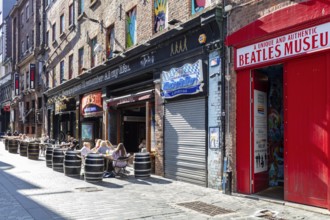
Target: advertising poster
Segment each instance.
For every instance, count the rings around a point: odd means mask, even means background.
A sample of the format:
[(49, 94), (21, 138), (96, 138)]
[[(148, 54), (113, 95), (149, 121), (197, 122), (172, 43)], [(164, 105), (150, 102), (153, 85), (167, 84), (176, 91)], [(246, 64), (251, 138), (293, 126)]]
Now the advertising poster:
[(254, 91), (254, 173), (258, 173), (263, 172), (268, 170), (268, 160), (267, 139), (267, 93), (261, 91), (255, 90)]

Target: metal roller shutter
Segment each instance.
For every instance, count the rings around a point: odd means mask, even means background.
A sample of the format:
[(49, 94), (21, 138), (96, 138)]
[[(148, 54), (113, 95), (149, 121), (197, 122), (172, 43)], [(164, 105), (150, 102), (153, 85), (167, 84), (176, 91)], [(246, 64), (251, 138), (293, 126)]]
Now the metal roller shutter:
[(164, 141), (165, 149), (164, 147), (165, 155), (165, 177), (204, 186), (206, 186), (206, 149), (205, 112), (205, 98), (196, 98), (198, 99), (193, 99), (169, 102), (165, 104), (165, 132)]

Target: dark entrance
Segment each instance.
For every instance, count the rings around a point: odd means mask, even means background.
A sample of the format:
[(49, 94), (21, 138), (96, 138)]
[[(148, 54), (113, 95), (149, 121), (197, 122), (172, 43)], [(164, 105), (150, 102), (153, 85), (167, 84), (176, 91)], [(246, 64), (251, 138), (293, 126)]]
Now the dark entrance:
[(284, 200), (284, 127), (283, 120), (284, 116), (283, 99), (283, 65), (277, 65), (255, 70), (254, 69), (252, 76), (253, 77), (252, 84), (252, 91), (251, 91), (253, 102), (251, 107), (253, 116), (252, 152), (251, 152), (253, 164), (253, 192), (259, 195)]

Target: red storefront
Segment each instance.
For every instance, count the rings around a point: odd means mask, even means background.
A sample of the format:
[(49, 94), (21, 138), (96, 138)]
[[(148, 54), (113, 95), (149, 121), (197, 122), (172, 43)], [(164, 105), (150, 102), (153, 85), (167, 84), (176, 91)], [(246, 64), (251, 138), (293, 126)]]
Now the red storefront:
[(237, 162), (237, 191), (242, 193), (251, 194), (257, 193), (271, 187), (276, 187), (282, 190), (284, 200), (330, 209), (330, 83), (330, 5), (328, 1), (318, 1), (312, 0), (290, 6), (261, 18), (230, 35), (227, 39), (227, 45), (235, 48), (235, 68), (237, 75), (237, 150), (236, 156)]

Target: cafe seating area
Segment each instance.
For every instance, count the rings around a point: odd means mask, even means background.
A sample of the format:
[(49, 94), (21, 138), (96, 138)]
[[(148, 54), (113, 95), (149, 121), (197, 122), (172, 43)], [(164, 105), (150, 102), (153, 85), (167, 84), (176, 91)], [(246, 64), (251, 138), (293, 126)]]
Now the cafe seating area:
[(76, 177), (84, 180), (87, 182), (99, 182), (103, 180), (103, 178), (125, 178), (133, 175), (137, 178), (146, 178), (150, 177), (151, 171), (151, 164), (150, 155), (148, 152), (138, 153), (134, 153), (134, 155), (126, 154), (123, 156), (116, 157), (116, 153), (120, 150), (121, 146), (110, 146), (106, 151), (100, 150), (100, 145), (88, 150), (86, 156), (84, 150), (68, 142), (67, 143), (63, 142), (60, 145), (58, 142), (50, 141), (46, 141), (41, 138), (23, 138), (21, 136), (4, 136), (2, 140), (8, 153), (15, 154), (19, 156), (38, 161), (43, 161), (44, 157), (46, 167), (50, 168), (55, 172), (59, 172), (69, 177)]

